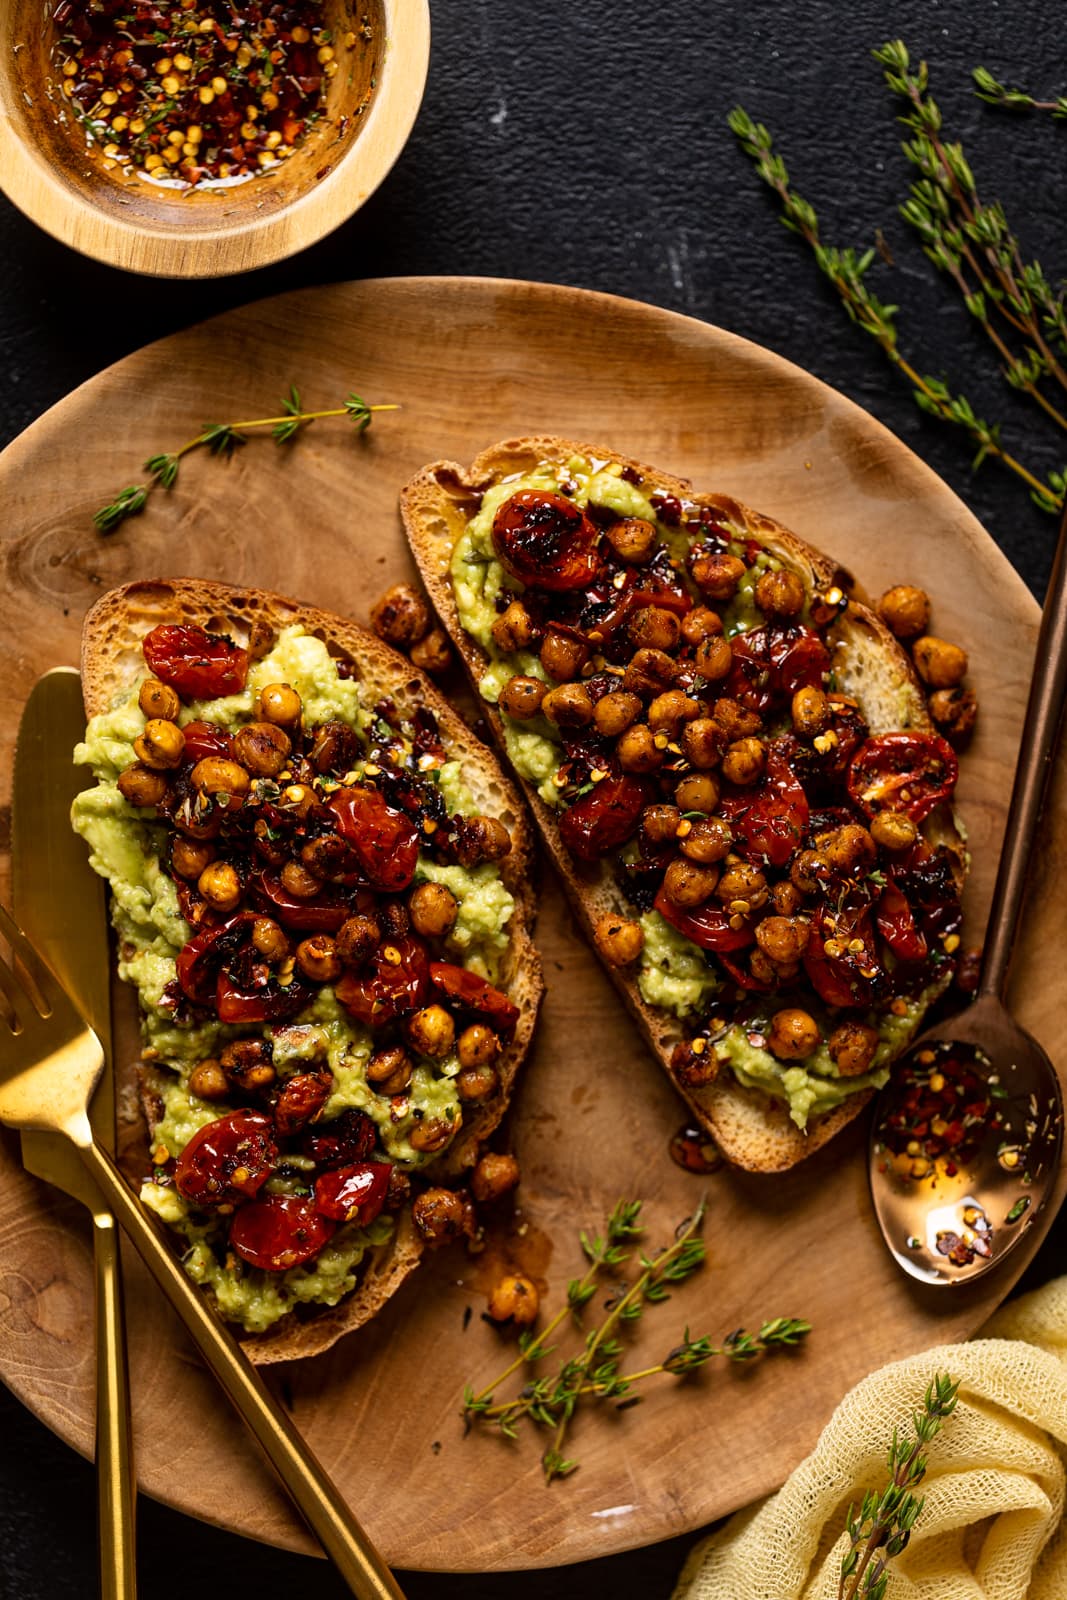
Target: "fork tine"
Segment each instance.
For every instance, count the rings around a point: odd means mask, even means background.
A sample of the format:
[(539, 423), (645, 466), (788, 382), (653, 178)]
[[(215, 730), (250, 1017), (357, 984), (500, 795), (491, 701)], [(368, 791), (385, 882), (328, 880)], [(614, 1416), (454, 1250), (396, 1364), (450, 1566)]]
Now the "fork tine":
[(0, 956), (0, 1015), (13, 1033), (17, 1034), (23, 1031), (24, 1024), (19, 1012), (19, 1002), (25, 1005), (28, 999), (28, 995), (5, 960)]
[[(10, 965), (5, 968), (8, 980), (17, 986), (16, 992), (22, 992), (37, 1012), (43, 1016), (56, 1009), (57, 1003), (61, 1004), (63, 996), (49, 968), (20, 928), (5, 905), (0, 901), (0, 934), (10, 947), (12, 955), (22, 966), (30, 978), (32, 987), (28, 988)], [(8, 1000), (17, 1008), (17, 998), (7, 987)], [(40, 1011), (39, 1000), (49, 1007), (47, 1011)]]

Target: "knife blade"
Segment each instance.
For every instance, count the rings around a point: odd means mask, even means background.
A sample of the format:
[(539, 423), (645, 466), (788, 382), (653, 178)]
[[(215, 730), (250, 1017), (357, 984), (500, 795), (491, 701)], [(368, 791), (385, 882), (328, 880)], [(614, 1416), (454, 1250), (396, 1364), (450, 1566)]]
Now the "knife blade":
[[(72, 764), (73, 747), (84, 736), (85, 722), (80, 676), (74, 669), (56, 668), (35, 683), (22, 716), (15, 754), (12, 796), (12, 891), (15, 916), (105, 1047), (106, 1064), (89, 1111), (95, 1139), (112, 1151), (117, 1140), (111, 1035), (109, 941), (104, 883), (90, 867), (84, 843), (72, 831), (70, 813), (74, 797), (94, 780), (87, 770)], [(96, 1358), (96, 1447), (101, 1600), (136, 1600), (135, 1500), (120, 1256), (116, 1223), (69, 1141), (45, 1134), (22, 1133), (24, 1167), (87, 1205), (93, 1216)]]

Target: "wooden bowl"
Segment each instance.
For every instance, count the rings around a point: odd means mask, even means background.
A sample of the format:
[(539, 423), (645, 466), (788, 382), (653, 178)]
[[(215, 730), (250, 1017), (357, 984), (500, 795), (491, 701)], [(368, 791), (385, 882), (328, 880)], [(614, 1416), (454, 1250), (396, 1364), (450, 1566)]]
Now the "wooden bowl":
[(68, 112), (52, 62), (54, 0), (5, 0), (0, 7), (0, 186), (24, 213), (53, 236), (85, 254), (124, 269), (163, 277), (211, 277), (249, 270), (289, 256), (319, 240), (355, 212), (382, 182), (405, 144), (421, 102), (430, 54), (428, 0), (324, 0), (324, 20), (332, 29), (347, 25), (356, 13), (369, 19), (372, 39), (353, 73), (338, 73), (329, 83), (325, 114), (298, 149), (267, 174), (223, 190), (168, 190), (118, 166), (109, 172)]

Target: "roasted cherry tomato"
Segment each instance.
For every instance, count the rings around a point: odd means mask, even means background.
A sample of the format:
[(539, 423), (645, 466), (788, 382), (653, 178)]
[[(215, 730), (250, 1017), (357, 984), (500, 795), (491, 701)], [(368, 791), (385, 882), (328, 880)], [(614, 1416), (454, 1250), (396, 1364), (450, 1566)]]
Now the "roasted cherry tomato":
[(273, 1112), (275, 1125), (281, 1137), (289, 1138), (296, 1134), (321, 1113), (332, 1091), (334, 1078), (330, 1072), (308, 1072), (296, 1074), (285, 1081), (275, 1103)]
[(323, 1174), (315, 1181), (315, 1207), (320, 1214), (340, 1222), (357, 1221), (364, 1226), (375, 1220), (383, 1208), (389, 1188), (391, 1164), (381, 1162), (363, 1162), (334, 1169)]
[(869, 738), (856, 753), (850, 765), (847, 782), (850, 796), (869, 818), (884, 810), (901, 811), (918, 824), (937, 806), (950, 798), (958, 775), (958, 762), (949, 744), (938, 735), (931, 733), (897, 731)]
[(242, 691), (246, 683), (249, 666), (249, 653), (225, 637), (190, 624), (162, 625), (153, 629), (143, 641), (143, 653), (148, 666), (157, 678), (174, 688), (183, 698), (210, 700)]
[(289, 894), (275, 874), (264, 872), (253, 875), (249, 881), (249, 891), (255, 903), (287, 927), (302, 932), (336, 932), (352, 913), (348, 902), (325, 890), (309, 899), (299, 899)]
[(880, 963), (875, 943), (870, 907), (866, 905), (838, 908), (824, 905), (813, 915), (807, 949), (803, 958), (805, 972), (819, 996), (829, 1005), (841, 1007), (869, 1006), (876, 996), (884, 971)]
[(747, 848), (746, 853), (760, 857), (776, 867), (785, 866), (801, 843), (808, 828), (810, 811), (807, 798), (783, 751), (771, 744), (767, 752), (765, 776), (753, 790), (739, 790), (724, 796), (718, 810), (732, 825), (735, 835)]
[(890, 881), (886, 886), (877, 905), (875, 916), (878, 931), (888, 947), (899, 960), (906, 963), (917, 963), (926, 959), (928, 952), (927, 940), (919, 929), (907, 900), (896, 885)]
[(556, 592), (587, 588), (601, 569), (597, 528), (579, 506), (558, 493), (525, 489), (511, 496), (497, 509), (492, 528), (492, 544), (505, 570), (530, 588)]
[(252, 912), (238, 912), (221, 923), (201, 931), (185, 944), (176, 959), (176, 975), (182, 990), (189, 1000), (201, 1005), (212, 1005), (215, 1001), (218, 976), (222, 965), (232, 958), (247, 936), (255, 917)]
[(772, 709), (786, 705), (800, 687), (822, 687), (823, 674), (830, 668), (830, 655), (817, 633), (806, 626), (768, 624), (731, 637), (733, 664), (726, 682), (725, 693), (761, 715)]
[(230, 1243), (239, 1256), (252, 1266), (268, 1272), (282, 1272), (308, 1263), (317, 1256), (336, 1230), (336, 1223), (318, 1212), (312, 1199), (298, 1196), (271, 1195), (242, 1207), (235, 1215), (230, 1232)]
[(366, 969), (358, 974), (346, 973), (335, 986), (336, 997), (354, 1017), (372, 1028), (385, 1025), (404, 1013), (418, 1009), (424, 1004), (429, 985), (429, 964), (425, 949), (420, 942), (409, 936), (386, 940), (376, 948)]
[(194, 720), (184, 725), (183, 730), (185, 741), (183, 760), (195, 763), (207, 757), (230, 757), (233, 736), (228, 731), (216, 724), (200, 720)]
[(226, 1204), (233, 1205), (256, 1195), (272, 1171), (278, 1152), (270, 1119), (261, 1112), (235, 1111), (213, 1121), (194, 1134), (177, 1160), (174, 1177), (179, 1192), (194, 1205), (205, 1208)]
[(373, 1121), (364, 1113), (351, 1108), (325, 1123), (319, 1124), (305, 1133), (300, 1145), (301, 1153), (311, 1159), (321, 1169), (359, 1162), (369, 1155), (376, 1142), (376, 1132)]
[(214, 1000), (216, 1012), (221, 1022), (229, 1024), (289, 1020), (310, 1003), (314, 993), (310, 987), (295, 980), (287, 985), (281, 985), (273, 975), (263, 981), (244, 986), (224, 971), (218, 975)]
[(338, 818), (339, 831), (355, 851), (366, 876), (375, 887), (394, 893), (403, 890), (412, 882), (417, 862), (420, 839), (419, 829), (406, 814), (389, 806), (377, 790), (363, 787), (337, 789), (327, 802)]
[(559, 822), (560, 838), (571, 854), (586, 862), (596, 862), (626, 842), (637, 830), (642, 810), (654, 798), (655, 790), (646, 780), (630, 776), (608, 776), (564, 811)]
[(750, 946), (754, 941), (753, 929), (746, 923), (740, 928), (733, 928), (725, 911), (718, 905), (707, 904), (691, 911), (687, 911), (673, 903), (661, 887), (653, 905), (670, 925), (702, 948), (716, 953), (736, 951)]
[(489, 1018), (495, 1028), (503, 1032), (512, 1029), (519, 1018), (519, 1010), (506, 995), (472, 972), (460, 966), (448, 963), (431, 961), (429, 969), (431, 983), (459, 1007), (477, 1012)]

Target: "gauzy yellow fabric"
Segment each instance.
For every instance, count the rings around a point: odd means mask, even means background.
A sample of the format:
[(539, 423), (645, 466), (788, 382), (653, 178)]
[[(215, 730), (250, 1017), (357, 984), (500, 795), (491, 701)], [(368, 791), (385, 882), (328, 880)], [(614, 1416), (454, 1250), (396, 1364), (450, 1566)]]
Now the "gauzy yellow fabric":
[(889, 1600), (1067, 1600), (1067, 1537), (1062, 1520), (1067, 1470), (1067, 1280), (1066, 1276), (1002, 1308), (970, 1343), (939, 1347), (882, 1369), (861, 1382), (837, 1408), (814, 1450), (774, 1496), (739, 1513), (691, 1553), (673, 1600), (837, 1600), (847, 1507), (886, 1482), (886, 1453), (894, 1426), (907, 1429), (929, 1383), (939, 1371), (960, 1380), (958, 1406), (928, 1450), (929, 1466), (920, 1492), (926, 1501), (906, 1550), (890, 1563)]

